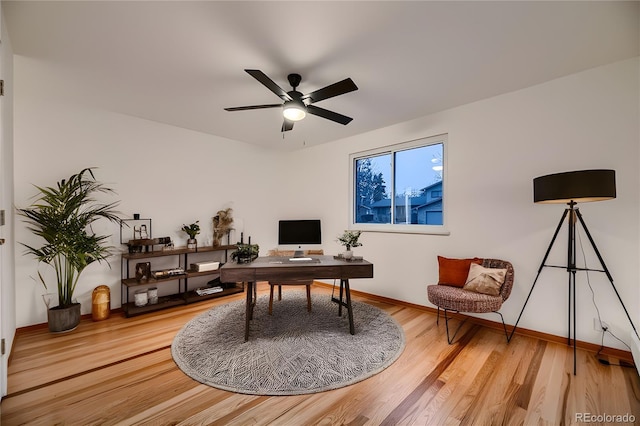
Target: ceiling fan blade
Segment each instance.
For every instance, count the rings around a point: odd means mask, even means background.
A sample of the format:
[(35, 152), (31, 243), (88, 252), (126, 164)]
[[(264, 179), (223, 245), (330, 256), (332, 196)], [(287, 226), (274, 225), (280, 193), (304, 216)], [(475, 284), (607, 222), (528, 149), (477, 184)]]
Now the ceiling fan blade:
[(290, 120), (286, 119), (284, 119), (282, 127), (281, 132), (289, 131), (293, 129), (294, 122)]
[(259, 70), (245, 69), (246, 72), (252, 76), (270, 90), (278, 96), (285, 101), (289, 101), (293, 99), (287, 94), (287, 92), (270, 79), (266, 74)]
[(355, 84), (350, 77), (341, 81), (317, 90), (305, 95), (301, 98), (304, 100), (309, 99), (311, 104), (312, 103), (316, 102), (354, 91), (359, 89)]
[(263, 105), (259, 105), (247, 106), (235, 107), (223, 108), (227, 111), (240, 111), (245, 110), (262, 109), (280, 107), (282, 107), (282, 104), (267, 104)]
[(307, 113), (314, 115), (345, 125), (352, 121), (352, 118), (332, 111), (328, 110), (312, 105), (307, 105)]

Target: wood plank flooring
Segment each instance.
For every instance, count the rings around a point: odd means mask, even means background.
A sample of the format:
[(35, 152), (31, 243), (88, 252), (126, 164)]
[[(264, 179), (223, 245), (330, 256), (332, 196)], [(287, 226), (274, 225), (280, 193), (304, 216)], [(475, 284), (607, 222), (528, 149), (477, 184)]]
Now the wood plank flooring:
[[(279, 397), (241, 395), (205, 386), (184, 375), (175, 365), (170, 354), (171, 342), (178, 330), (191, 318), (215, 306), (244, 298), (240, 294), (131, 318), (118, 313), (101, 322), (83, 321), (74, 332), (54, 336), (44, 328), (19, 330), (9, 365), (8, 394), (0, 404), (2, 425), (229, 425), (549, 425), (578, 424), (581, 415), (635, 416), (635, 424), (640, 424), (640, 379), (635, 368), (601, 365), (592, 352), (578, 349), (577, 376), (573, 375), (573, 350), (565, 345), (516, 334), (509, 345), (500, 331), (470, 323), (465, 324), (456, 343), (448, 346), (443, 322), (436, 324), (436, 315), (424, 310), (357, 295), (353, 299), (373, 304), (389, 313), (403, 326), (407, 343), (404, 352), (394, 364), (376, 376), (348, 387), (310, 395)], [(329, 294), (330, 288), (314, 285), (312, 292)], [(261, 295), (268, 291), (268, 284), (260, 284), (258, 290)]]

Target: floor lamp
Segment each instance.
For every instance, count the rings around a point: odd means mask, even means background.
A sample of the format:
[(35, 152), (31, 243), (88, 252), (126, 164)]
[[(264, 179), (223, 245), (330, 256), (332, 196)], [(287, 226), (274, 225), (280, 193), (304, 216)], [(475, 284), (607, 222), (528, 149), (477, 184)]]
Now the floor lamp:
[[(510, 340), (513, 335), (541, 273), (544, 267), (564, 268), (568, 273), (568, 329), (567, 344), (571, 346), (573, 334), (574, 376), (576, 372), (576, 288), (575, 279), (577, 271), (592, 271), (605, 273), (636, 335), (640, 338), (631, 318), (614, 284), (613, 279), (589, 231), (579, 210), (576, 206), (578, 202), (587, 202), (608, 200), (616, 197), (615, 170), (582, 170), (548, 175), (535, 178), (533, 182), (534, 198), (534, 203), (559, 203), (568, 205), (564, 212), (551, 240), (537, 273), (530, 291), (511, 333)], [(599, 261), (602, 269), (577, 268), (576, 263), (576, 228), (577, 222), (582, 226)], [(567, 262), (566, 266), (547, 265), (547, 259), (563, 224), (568, 217), (568, 235)]]

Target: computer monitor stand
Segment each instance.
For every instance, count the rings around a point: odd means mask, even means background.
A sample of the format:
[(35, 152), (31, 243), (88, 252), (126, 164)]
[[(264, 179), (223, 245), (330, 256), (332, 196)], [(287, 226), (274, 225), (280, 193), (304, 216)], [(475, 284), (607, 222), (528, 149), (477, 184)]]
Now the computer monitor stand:
[(295, 250), (293, 256), (295, 258), (304, 257), (304, 251), (300, 249), (299, 250)]

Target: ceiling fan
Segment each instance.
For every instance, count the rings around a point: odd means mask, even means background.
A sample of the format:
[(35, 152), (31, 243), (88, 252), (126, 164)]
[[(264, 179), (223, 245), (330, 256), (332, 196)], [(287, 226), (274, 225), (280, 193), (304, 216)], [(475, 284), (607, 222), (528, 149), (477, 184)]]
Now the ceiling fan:
[(281, 132), (292, 130), (294, 122), (301, 120), (305, 117), (307, 113), (314, 115), (345, 125), (352, 121), (352, 118), (335, 112), (312, 105), (313, 103), (344, 94), (358, 89), (354, 82), (349, 78), (343, 80), (307, 94), (303, 94), (296, 90), (302, 79), (300, 75), (293, 73), (288, 75), (288, 80), (293, 89), (287, 92), (279, 86), (260, 70), (246, 69), (245, 71), (282, 99), (285, 103), (223, 108), (227, 111), (236, 111), (282, 107), (284, 119)]

